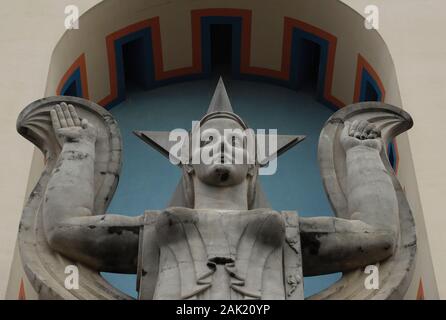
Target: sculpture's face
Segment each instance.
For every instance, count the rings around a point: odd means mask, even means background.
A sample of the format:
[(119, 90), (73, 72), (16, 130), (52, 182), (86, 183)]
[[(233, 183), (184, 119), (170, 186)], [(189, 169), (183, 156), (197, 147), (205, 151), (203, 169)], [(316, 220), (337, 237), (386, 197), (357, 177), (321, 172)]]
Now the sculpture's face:
[(227, 118), (216, 118), (206, 121), (200, 128), (201, 143), (199, 148), (192, 149), (192, 156), (200, 160), (200, 164), (191, 164), (198, 179), (209, 185), (225, 187), (226, 186), (233, 186), (242, 183), (247, 177), (254, 165), (248, 163), (248, 157), (247, 138), (244, 134), (244, 129), (237, 121)]

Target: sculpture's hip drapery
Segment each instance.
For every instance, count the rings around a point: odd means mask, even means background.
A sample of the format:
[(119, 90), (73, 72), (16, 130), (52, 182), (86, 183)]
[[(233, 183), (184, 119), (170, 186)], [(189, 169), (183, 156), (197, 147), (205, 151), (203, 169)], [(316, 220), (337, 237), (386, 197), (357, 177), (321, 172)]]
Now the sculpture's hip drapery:
[[(286, 227), (290, 228), (286, 221), (286, 214), (264, 209), (235, 212), (191, 209), (178, 207), (168, 209), (162, 212), (147, 212), (142, 237), (148, 236), (141, 240), (139, 274), (140, 298), (171, 299), (286, 299), (286, 275), (291, 279), (301, 279), (300, 250), (289, 250), (290, 244), (285, 238)], [(302, 298), (302, 286), (297, 287), (301, 280), (297, 281), (288, 290), (288, 297)], [(153, 270), (153, 261), (159, 261), (158, 270)], [(293, 268), (284, 269), (285, 264), (294, 264)], [(284, 257), (285, 253), (296, 257)], [(297, 213), (290, 213), (297, 217)], [(157, 234), (153, 236), (154, 229)], [(295, 249), (297, 243), (293, 243)], [(148, 274), (147, 269), (152, 270)], [(146, 255), (151, 252), (151, 256)]]

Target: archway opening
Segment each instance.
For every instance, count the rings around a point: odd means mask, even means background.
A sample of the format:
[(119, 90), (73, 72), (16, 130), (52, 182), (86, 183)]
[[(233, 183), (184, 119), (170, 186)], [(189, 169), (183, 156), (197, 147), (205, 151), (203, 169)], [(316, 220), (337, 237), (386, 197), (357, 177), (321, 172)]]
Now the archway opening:
[(122, 57), (124, 73), (125, 85), (127, 90), (131, 90), (136, 88), (143, 89), (147, 89), (149, 86), (150, 80), (146, 71), (148, 69), (148, 65), (149, 61), (146, 52), (147, 52), (145, 42), (143, 38), (138, 38), (122, 45)]
[(305, 90), (311, 92), (316, 92), (318, 85), (320, 64), (321, 54), (321, 46), (317, 43), (313, 41), (306, 39), (300, 39), (298, 45), (299, 47), (297, 51), (297, 69), (298, 67), (297, 76), (297, 83), (298, 89)]
[(232, 24), (213, 24), (210, 26), (211, 46), (211, 73), (216, 74), (227, 75), (231, 73), (232, 61)]
[(67, 96), (73, 96), (78, 97), (80, 96), (78, 92), (77, 85), (76, 81), (73, 81), (65, 90), (62, 94), (62, 95)]
[(378, 101), (379, 99), (379, 95), (378, 93), (370, 82), (367, 82), (366, 84), (364, 97), (364, 101)]

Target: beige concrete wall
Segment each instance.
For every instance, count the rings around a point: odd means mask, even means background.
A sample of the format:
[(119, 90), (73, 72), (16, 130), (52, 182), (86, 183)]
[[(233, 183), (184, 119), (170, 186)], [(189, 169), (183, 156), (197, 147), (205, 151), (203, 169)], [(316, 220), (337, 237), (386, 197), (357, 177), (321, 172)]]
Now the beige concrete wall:
[(74, 3), (78, 5), (81, 12), (99, 2), (99, 0), (41, 0), (37, 1), (21, 0), (2, 2), (0, 13), (0, 104), (2, 112), (1, 116), (0, 137), (1, 154), (0, 159), (0, 195), (2, 207), (0, 229), (0, 298), (4, 297), (9, 277), (10, 268), (15, 246), (18, 225), (26, 194), (27, 183), (33, 156), (33, 146), (18, 135), (15, 129), (15, 125), (18, 114), (26, 105), (34, 100), (41, 98), (44, 94), (51, 54), (55, 45), (64, 32), (65, 6)]
[[(14, 248), (12, 263), (10, 264), (9, 279), (6, 291), (5, 298), (9, 300), (14, 300), (19, 298), (21, 286), (23, 280), (23, 289), (26, 300), (34, 300), (38, 299), (38, 296), (24, 272), (19, 252), (18, 241), (17, 241)], [(27, 195), (31, 193), (39, 178), (44, 164), (43, 154), (36, 148), (34, 148), (31, 164), (30, 172), (25, 193)]]
[[(373, 4), (377, 5), (380, 10), (380, 24), (379, 31), (386, 42), (393, 58), (397, 74), (403, 107), (414, 117), (415, 126), (408, 134), (408, 139), (405, 143), (410, 150), (401, 155), (404, 167), (411, 150), (415, 175), (404, 182), (413, 210), (423, 214), (426, 229), (422, 231), (422, 223), (418, 221), (418, 237), (425, 237), (431, 252), (433, 265), (433, 275), (423, 271), (429, 262), (423, 251), (419, 254), (414, 282), (411, 287), (412, 291), (418, 286), (417, 275), (424, 273), (423, 279), (425, 286), (426, 298), (435, 296), (436, 288), (431, 286), (434, 277), (440, 299), (446, 299), (446, 258), (444, 246), (446, 242), (446, 216), (444, 212), (444, 196), (446, 192), (446, 180), (445, 151), (442, 132), (445, 126), (446, 112), (445, 104), (446, 98), (446, 44), (444, 40), (444, 24), (446, 20), (446, 2), (439, 0), (373, 0)], [(372, 2), (368, 0), (342, 0), (362, 14), (365, 7)]]

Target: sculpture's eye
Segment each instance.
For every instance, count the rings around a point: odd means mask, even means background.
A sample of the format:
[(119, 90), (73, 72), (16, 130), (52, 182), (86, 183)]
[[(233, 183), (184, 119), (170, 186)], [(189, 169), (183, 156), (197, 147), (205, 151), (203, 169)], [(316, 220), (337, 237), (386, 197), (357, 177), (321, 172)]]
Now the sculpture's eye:
[(231, 142), (230, 140), (232, 146), (235, 147), (241, 148), (243, 145), (244, 139), (242, 137), (235, 135), (234, 134), (231, 138)]
[(207, 145), (213, 141), (213, 136), (210, 136), (200, 141), (200, 147), (202, 147), (206, 145)]

